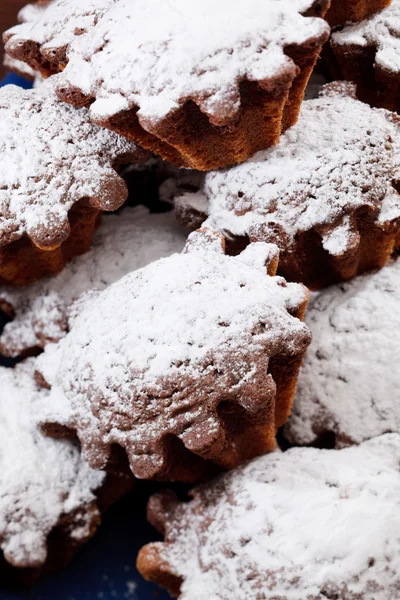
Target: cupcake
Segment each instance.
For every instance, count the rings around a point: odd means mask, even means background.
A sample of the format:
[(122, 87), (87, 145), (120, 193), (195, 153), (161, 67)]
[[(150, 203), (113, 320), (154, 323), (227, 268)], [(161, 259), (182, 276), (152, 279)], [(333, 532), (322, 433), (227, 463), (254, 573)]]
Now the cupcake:
[(131, 487), (133, 478), (127, 476), (113, 477), (101, 471), (92, 470), (81, 458), (79, 446), (71, 440), (46, 438), (39, 430), (37, 423), (49, 392), (36, 385), (33, 377), (36, 360), (30, 359), (11, 370), (0, 366), (0, 432), (1, 491), (0, 498), (0, 547), (3, 553), (2, 578), (31, 582), (41, 573), (65, 566), (79, 547), (91, 538), (100, 523), (101, 513), (109, 503)]
[(334, 75), (353, 82), (357, 85), (357, 94), (360, 99), (377, 107), (382, 107), (396, 112), (400, 112), (400, 55), (398, 47), (400, 8), (400, 0), (393, 0), (389, 6), (377, 14), (356, 25), (349, 25), (334, 33), (331, 40), (331, 51), (330, 66)]
[(282, 131), (296, 122), (305, 87), (323, 44), (328, 39), (329, 27), (322, 19), (328, 7), (328, 0), (250, 0), (244, 12), (241, 0), (204, 1), (200, 3), (175, 0), (166, 4), (160, 0), (150, 4), (144, 0), (103, 0), (87, 5), (77, 0), (55, 0), (35, 22), (14, 28), (5, 34), (6, 50), (11, 56), (26, 62), (46, 75), (63, 70), (56, 89), (60, 98), (76, 106), (89, 106), (93, 122), (123, 135), (177, 165), (202, 170), (208, 170), (244, 161), (257, 151), (277, 143)]
[(59, 341), (68, 332), (68, 316), (71, 305), (83, 294), (93, 289), (98, 290), (104, 289), (128, 273), (144, 266), (153, 261), (182, 250), (186, 241), (185, 230), (175, 222), (173, 213), (152, 214), (143, 206), (123, 208), (118, 214), (104, 215), (102, 223), (95, 233), (92, 246), (86, 253), (74, 259), (55, 277), (43, 279), (21, 290), (11, 286), (0, 286), (0, 307), (12, 320), (6, 324), (0, 338), (0, 351), (3, 355), (16, 358), (30, 353), (44, 347), (47, 343)]
[(0, 89), (0, 116), (2, 124), (0, 132), (0, 154), (1, 158), (0, 179), (0, 283), (25, 285), (41, 277), (61, 271), (67, 261), (88, 249), (101, 212), (118, 208), (127, 199), (127, 187), (115, 170), (120, 164), (144, 159), (145, 153), (134, 144), (116, 135), (91, 124), (86, 109), (76, 110), (60, 102), (54, 94), (52, 82), (48, 82), (36, 90), (24, 90), (11, 85)]
[(254, 243), (236, 258), (224, 255), (222, 237), (204, 230), (191, 235), (183, 253), (169, 256), (127, 275), (101, 293), (84, 297), (73, 307), (69, 334), (56, 344), (47, 345), (37, 364), (38, 381), (51, 388), (48, 417), (43, 421), (48, 428), (55, 424), (77, 432), (86, 459), (93, 468), (107, 467), (114, 447), (119, 445), (127, 452), (133, 474), (138, 478), (194, 481), (216, 467), (230, 468), (259, 453), (274, 449), (276, 428), (284, 423), (289, 415), (299, 367), (310, 340), (309, 330), (302, 321), (308, 298), (307, 290), (299, 284), (287, 284), (282, 278), (273, 276), (277, 261), (276, 246)]
[(330, 7), (326, 16), (326, 19), (331, 27), (336, 27), (342, 25), (359, 22), (384, 9), (390, 4), (391, 0), (332, 0)]
[(400, 432), (400, 419), (398, 375), (398, 358), (400, 351), (400, 343), (397, 333), (400, 326), (400, 300), (398, 294), (400, 283), (400, 260), (393, 260), (380, 271), (358, 277), (352, 281), (326, 289), (312, 300), (306, 320), (313, 333), (313, 340), (299, 377), (298, 388), (292, 415), (284, 432), (291, 442), (300, 445), (328, 443), (337, 447), (356, 444), (387, 432)]
[(175, 203), (177, 216), (183, 224), (196, 229), (203, 223), (210, 229), (222, 232), (227, 239), (228, 252), (233, 253), (250, 242), (263, 241), (276, 243), (280, 250), (279, 272), (289, 281), (300, 281), (314, 290), (353, 277), (361, 272), (381, 267), (386, 263), (397, 243), (400, 220), (400, 199), (397, 191), (400, 148), (400, 130), (397, 116), (387, 111), (374, 109), (354, 98), (354, 85), (337, 82), (324, 87), (320, 98), (303, 102), (298, 123), (284, 134), (278, 146), (258, 153), (243, 165), (206, 174), (201, 192), (189, 193), (177, 198)]
[(164, 536), (164, 542), (157, 542), (144, 547), (138, 556), (138, 568), (145, 577), (169, 589), (172, 595), (182, 600), (246, 600), (250, 599), (277, 600), (323, 600), (327, 598), (338, 600), (384, 600), (397, 597), (399, 588), (400, 522), (399, 498), (400, 492), (399, 462), (400, 458), (400, 435), (388, 434), (351, 448), (340, 450), (320, 450), (312, 448), (294, 448), (284, 453), (273, 453), (254, 460), (192, 491), (190, 502), (180, 503), (172, 493), (159, 494), (150, 499), (148, 510), (149, 519)]

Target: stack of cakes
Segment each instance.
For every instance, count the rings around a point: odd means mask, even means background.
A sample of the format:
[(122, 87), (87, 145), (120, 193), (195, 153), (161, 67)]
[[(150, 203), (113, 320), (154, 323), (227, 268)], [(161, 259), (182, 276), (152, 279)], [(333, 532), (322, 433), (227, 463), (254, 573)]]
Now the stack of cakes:
[[(149, 499), (148, 518), (165, 539), (142, 548), (137, 563), (141, 573), (183, 600), (325, 600), (389, 600), (400, 597), (400, 416), (397, 377), (400, 268), (395, 256), (400, 244), (400, 94), (397, 40), (400, 23), (400, 2), (385, 0), (169, 0), (42, 0), (21, 10), (20, 23), (4, 34), (7, 65), (37, 81), (31, 91), (9, 86), (0, 89), (0, 307), (9, 320), (0, 336), (0, 352), (19, 361), (13, 369), (1, 367), (0, 422), (2, 475), (0, 479), (0, 543), (6, 576), (29, 581), (64, 564), (98, 527), (104, 510), (140, 480), (195, 484), (189, 502), (181, 502), (173, 491), (162, 491)], [(303, 100), (310, 76), (322, 70), (330, 76), (316, 98)]]

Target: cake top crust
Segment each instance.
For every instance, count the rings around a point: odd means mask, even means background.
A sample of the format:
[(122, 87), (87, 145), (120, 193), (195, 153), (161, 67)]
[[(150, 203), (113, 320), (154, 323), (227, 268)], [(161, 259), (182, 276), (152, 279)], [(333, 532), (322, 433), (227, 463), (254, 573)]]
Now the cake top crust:
[(74, 109), (60, 102), (54, 93), (52, 81), (48, 81), (38, 89), (26, 90), (10, 85), (0, 89), (0, 154), (2, 158), (0, 169), (0, 246), (13, 242), (26, 235), (40, 248), (53, 248), (59, 246), (69, 235), (68, 213), (74, 204), (83, 199), (101, 210), (117, 209), (128, 198), (125, 184), (113, 168), (121, 162), (138, 161), (144, 153), (136, 145), (113, 133), (99, 128), (91, 123), (86, 109)]
[[(262, 243), (251, 245), (238, 257), (224, 255), (222, 236), (202, 231), (190, 235), (185, 252), (162, 259), (130, 274), (78, 307), (69, 334), (55, 346), (49, 345), (39, 360), (39, 371), (52, 389), (54, 422), (62, 420), (61, 407), (57, 415), (57, 406), (72, 404), (75, 417), (71, 426), (77, 431), (92, 466), (98, 466), (101, 455), (107, 456), (107, 444), (116, 443), (127, 449), (134, 474), (139, 478), (164, 466), (164, 439), (173, 434), (192, 448), (218, 436), (222, 426), (216, 408), (222, 397), (250, 403), (250, 389), (262, 366), (265, 394), (259, 394), (257, 407), (243, 406), (247, 410), (259, 411), (271, 382), (267, 373), (269, 357), (302, 355), (310, 340), (308, 328), (294, 315), (307, 303), (308, 293), (301, 284), (288, 284), (281, 278), (267, 275), (267, 263), (276, 260), (276, 246)], [(98, 440), (95, 453), (85, 442), (89, 438)]]
[(101, 121), (122, 111), (137, 107), (139, 121), (148, 130), (188, 101), (193, 100), (215, 125), (220, 125), (233, 120), (240, 110), (240, 81), (258, 81), (263, 87), (273, 89), (278, 82), (289, 88), (297, 72), (297, 67), (285, 53), (286, 46), (318, 45), (327, 40), (329, 28), (323, 19), (302, 16), (315, 5), (315, 0), (249, 0), (244, 12), (241, 0), (202, 1), (174, 0), (167, 3), (160, 0), (150, 3), (145, 0), (91, 0), (88, 7), (77, 0), (55, 0), (38, 22), (18, 34), (18, 26), (8, 35), (7, 51), (14, 55), (27, 39), (44, 45), (59, 58), (56, 50), (67, 45), (66, 58), (67, 65), (61, 76), (59, 90), (71, 87), (96, 101), (90, 106), (93, 119)]
[(82, 294), (90, 290), (103, 290), (126, 274), (144, 266), (153, 261), (182, 250), (185, 244), (187, 234), (175, 220), (173, 213), (152, 214), (143, 206), (123, 208), (119, 214), (104, 215), (100, 226), (94, 236), (92, 246), (87, 252), (68, 263), (62, 272), (54, 277), (43, 279), (24, 289), (20, 289), (10, 286), (0, 286), (0, 304), (14, 319), (6, 324), (0, 338), (0, 349), (3, 354), (16, 357), (33, 348), (42, 347), (49, 342), (56, 342), (68, 332), (68, 315), (71, 305)]
[(398, 405), (398, 375), (397, 360), (400, 350), (399, 336), (393, 334), (400, 326), (398, 289), (400, 285), (400, 260), (393, 260), (380, 271), (358, 277), (349, 282), (324, 290), (310, 302), (306, 320), (313, 333), (313, 342), (306, 357), (299, 377), (296, 397), (291, 418), (286, 426), (286, 435), (297, 444), (310, 444), (327, 431), (335, 433), (337, 446), (358, 443), (387, 432), (400, 432), (400, 411)]
[(69, 536), (76, 541), (83, 541), (90, 537), (93, 525), (99, 518), (94, 493), (103, 483), (105, 476), (103, 472), (91, 470), (82, 459), (78, 446), (68, 440), (55, 440), (47, 438), (39, 431), (37, 423), (41, 413), (41, 408), (48, 391), (38, 387), (33, 378), (36, 360), (30, 359), (12, 369), (0, 367), (1, 394), (0, 399), (0, 488), (0, 546), (8, 562), (17, 567), (37, 567), (45, 562), (47, 554), (47, 536), (61, 521), (69, 518)]
[(332, 34), (332, 41), (333, 45), (344, 46), (349, 45), (363, 47), (372, 47), (376, 48), (376, 53), (374, 56), (374, 63), (381, 68), (390, 72), (400, 73), (400, 44), (399, 40), (400, 28), (400, 0), (392, 0), (391, 4), (386, 8), (372, 16), (357, 24), (347, 26)]
[(167, 494), (155, 496), (150, 500), (148, 512), (151, 520), (165, 533), (165, 543), (158, 542), (143, 549), (138, 563), (164, 575), (168, 573), (183, 580), (179, 596), (180, 600), (205, 600), (209, 598), (246, 600), (250, 598), (289, 600), (296, 598), (323, 600), (330, 597), (342, 600), (361, 598), (368, 600), (383, 600), (397, 593), (399, 584), (398, 561), (400, 546), (399, 536), (394, 534), (400, 525), (399, 497), (400, 481), (398, 465), (400, 456), (400, 435), (388, 434), (355, 447), (342, 450), (320, 450), (312, 448), (294, 448), (284, 453), (276, 452), (259, 458), (218, 478), (213, 482), (194, 489), (190, 503), (180, 503)]
[(397, 116), (385, 110), (372, 108), (354, 98), (354, 85), (343, 82), (325, 85), (320, 98), (303, 102), (298, 123), (284, 133), (278, 146), (258, 153), (246, 162), (233, 168), (207, 173), (200, 193), (187, 194), (176, 200), (177, 214), (184, 222), (192, 212), (204, 214), (206, 227), (239, 236), (248, 235), (251, 240), (269, 239), (285, 250), (293, 243), (297, 234), (314, 230), (321, 235), (323, 246), (331, 255), (341, 255), (353, 244), (357, 228), (357, 216), (362, 211), (372, 214), (382, 226), (400, 218), (400, 198), (394, 187), (399, 177), (400, 128)]

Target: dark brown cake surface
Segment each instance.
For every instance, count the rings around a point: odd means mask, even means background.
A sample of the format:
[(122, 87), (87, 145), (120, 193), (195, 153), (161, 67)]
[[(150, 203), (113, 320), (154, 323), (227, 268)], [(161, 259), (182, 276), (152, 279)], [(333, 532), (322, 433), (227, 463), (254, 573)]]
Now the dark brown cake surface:
[(326, 16), (326, 18), (331, 27), (342, 26), (351, 23), (356, 23), (361, 21), (382, 10), (390, 4), (391, 0), (331, 0), (331, 5)]
[(329, 65), (333, 76), (352, 81), (357, 85), (357, 94), (360, 99), (374, 106), (386, 108), (398, 112), (400, 111), (400, 63), (398, 43), (399, 34), (400, 4), (399, 0), (394, 0), (384, 10), (357, 24), (351, 24), (339, 30), (332, 35), (330, 46), (330, 52), (327, 56)]

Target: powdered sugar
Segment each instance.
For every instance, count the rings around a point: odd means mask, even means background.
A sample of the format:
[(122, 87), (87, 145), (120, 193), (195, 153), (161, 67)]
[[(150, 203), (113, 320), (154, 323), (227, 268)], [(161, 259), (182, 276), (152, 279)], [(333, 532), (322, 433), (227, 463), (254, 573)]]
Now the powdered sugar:
[(92, 205), (105, 210), (115, 209), (123, 203), (127, 196), (126, 186), (112, 166), (120, 161), (128, 161), (140, 156), (137, 146), (112, 133), (90, 124), (87, 109), (74, 109), (58, 101), (53, 90), (52, 81), (35, 90), (23, 90), (14, 86), (6, 86), (0, 90), (0, 116), (2, 124), (0, 132), (0, 151), (2, 158), (0, 166), (0, 246), (9, 243), (27, 234), (39, 247), (55, 247), (69, 236), (68, 212), (75, 203), (84, 198), (89, 199)]
[[(210, 249), (196, 240), (207, 232), (190, 236), (186, 254), (175, 254), (128, 275), (85, 304), (68, 335), (55, 348), (51, 345), (39, 359), (40, 369), (52, 387), (51, 398), (65, 405), (65, 395), (72, 406), (71, 426), (77, 430), (87, 456), (93, 466), (107, 454), (107, 446), (116, 442), (128, 450), (134, 474), (140, 477), (149, 466), (156, 472), (164, 462), (163, 440), (169, 435), (176, 435), (196, 453), (194, 439), (199, 446), (210, 436), (215, 438), (222, 428), (215, 408), (222, 393), (226, 401), (235, 386), (247, 409), (256, 411), (265, 399), (259, 392), (252, 405), (250, 384), (262, 372), (265, 395), (272, 384), (267, 374), (268, 358), (275, 355), (292, 356), (301, 355), (309, 341), (309, 332), (302, 322), (290, 315), (306, 301), (307, 295), (303, 286), (285, 283), (283, 279), (266, 275), (265, 261), (274, 255), (266, 244), (259, 244), (259, 252), (264, 258), (264, 265), (253, 255), (254, 266), (250, 265), (250, 250), (242, 258), (223, 255), (221, 240)], [(55, 413), (53, 420), (61, 420)]]
[(358, 24), (345, 27), (343, 30), (336, 32), (332, 35), (332, 43), (338, 45), (353, 45), (361, 47), (372, 47), (376, 48), (376, 53), (374, 57), (374, 61), (376, 65), (391, 72), (400, 73), (400, 0), (392, 0), (391, 4), (380, 12), (365, 20)]
[(311, 302), (306, 320), (313, 333), (313, 343), (309, 350), (300, 374), (296, 398), (292, 416), (287, 427), (287, 434), (294, 443), (308, 444), (314, 441), (322, 432), (331, 431), (335, 433), (337, 446), (360, 442), (389, 431), (400, 432), (400, 421), (398, 373), (398, 359), (400, 351), (400, 342), (396, 333), (400, 326), (400, 302), (398, 294), (400, 283), (400, 261), (392, 261), (380, 271), (357, 278), (350, 282), (323, 291)]
[(177, 198), (177, 214), (196, 212), (208, 212), (207, 227), (239, 236), (249, 235), (251, 239), (272, 239), (284, 250), (290, 250), (299, 232), (316, 231), (322, 238), (324, 248), (332, 255), (342, 255), (353, 243), (357, 225), (356, 218), (360, 211), (367, 211), (375, 215), (378, 223), (387, 197), (391, 199), (390, 220), (400, 218), (400, 198), (391, 183), (399, 176), (400, 129), (395, 119), (388, 111), (373, 109), (351, 97), (343, 95), (350, 91), (334, 83), (324, 97), (303, 102), (298, 123), (284, 134), (278, 146), (258, 153), (244, 164), (225, 170), (207, 173), (202, 192)]
[[(51, 61), (65, 58), (65, 50), (74, 39), (92, 28), (96, 23), (98, 19), (108, 8), (114, 4), (115, 0), (87, 0), (83, 3), (79, 0), (55, 0), (48, 2), (30, 4), (23, 8), (18, 15), (19, 24), (5, 32), (4, 36), (5, 40), (11, 39), (11, 44), (13, 48), (21, 44), (24, 40), (28, 39), (41, 45), (41, 52)], [(57, 55), (61, 52), (62, 56)]]
[(44, 279), (22, 290), (6, 286), (0, 287), (0, 304), (5, 303), (15, 316), (14, 320), (6, 325), (0, 339), (1, 351), (9, 356), (17, 356), (33, 347), (43, 347), (49, 341), (57, 341), (66, 334), (67, 329), (68, 311), (73, 301), (86, 291), (94, 289), (103, 290), (124, 275), (153, 261), (182, 249), (186, 239), (185, 233), (176, 222), (172, 213), (152, 214), (143, 206), (132, 208), (126, 207), (117, 215), (104, 215), (102, 224), (95, 234), (92, 246), (87, 253), (74, 259), (56, 277)]
[(95, 501), (94, 491), (102, 485), (105, 475), (101, 472), (92, 470), (82, 461), (78, 447), (68, 440), (54, 440), (44, 437), (37, 428), (36, 421), (40, 418), (41, 406), (49, 392), (37, 387), (33, 379), (35, 361), (31, 359), (12, 370), (0, 367), (1, 396), (0, 407), (0, 544), (7, 560), (16, 566), (39, 566), (46, 561), (47, 536), (63, 517), (68, 521), (71, 536), (76, 541), (83, 541), (89, 537), (98, 517)]
[(156, 513), (160, 504), (156, 498), (149, 503), (155, 510), (156, 520), (163, 519), (166, 530), (165, 543), (152, 544), (148, 549), (148, 558), (163, 561), (159, 566), (164, 576), (169, 572), (183, 580), (179, 599), (184, 600), (221, 600), (258, 598), (268, 600), (322, 600), (326, 598), (376, 600), (396, 598), (399, 590), (400, 516), (400, 479), (399, 475), (400, 435), (390, 434), (367, 442), (360, 446), (339, 451), (295, 448), (284, 453), (271, 453), (224, 475), (212, 483), (196, 489), (189, 504), (173, 504)]
[[(101, 119), (135, 106), (139, 107), (138, 115), (142, 126), (148, 129), (192, 98), (213, 121), (221, 124), (232, 119), (240, 108), (239, 82), (245, 79), (271, 85), (278, 77), (289, 85), (296, 75), (296, 65), (284, 53), (285, 46), (316, 41), (321, 44), (327, 37), (329, 28), (322, 19), (304, 18), (300, 13), (312, 8), (313, 0), (249, 0), (244, 11), (241, 0), (201, 1), (173, 0), (167, 3), (160, 1), (150, 3), (145, 0), (91, 0), (88, 7), (77, 1), (55, 0), (41, 20), (27, 32), (23, 30), (19, 37), (31, 39), (54, 49), (70, 42), (72, 31), (75, 37), (67, 52), (68, 64), (62, 75), (62, 85), (70, 84), (96, 100), (91, 109), (93, 117)], [(14, 30), (17, 40), (11, 39), (10, 45), (18, 42), (18, 29)]]
[(19, 74), (24, 77), (30, 80), (34, 79), (37, 73), (28, 65), (24, 62), (14, 59), (6, 54), (3, 61), (3, 65), (6, 69), (14, 72)]

